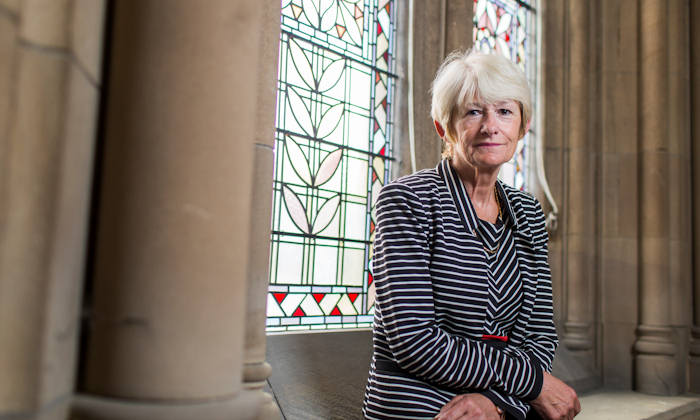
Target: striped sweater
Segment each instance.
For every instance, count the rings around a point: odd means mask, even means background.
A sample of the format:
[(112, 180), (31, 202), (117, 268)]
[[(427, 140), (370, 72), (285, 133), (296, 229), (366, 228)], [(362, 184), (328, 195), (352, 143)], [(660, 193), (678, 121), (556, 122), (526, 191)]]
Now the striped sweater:
[[(547, 258), (547, 237), (543, 213), (537, 200), (528, 194), (499, 183), (497, 187), (508, 231), (498, 244), (497, 264), (486, 251), (478, 219), (463, 185), (446, 159), (434, 169), (421, 171), (394, 181), (383, 188), (376, 203), (377, 223), (373, 261), (373, 271), (377, 292), (374, 323), (373, 353), (363, 410), (367, 419), (433, 418), (444, 404), (460, 393), (480, 392), (506, 411), (511, 418), (524, 419), (529, 409), (528, 401), (537, 397), (541, 389), (543, 370), (550, 371), (557, 341), (553, 320), (551, 280)], [(507, 344), (483, 340), (485, 334), (508, 335)], [(503, 279), (492, 278), (494, 273), (507, 276), (514, 286), (503, 295)], [(515, 305), (509, 293), (517, 293), (519, 298)]]

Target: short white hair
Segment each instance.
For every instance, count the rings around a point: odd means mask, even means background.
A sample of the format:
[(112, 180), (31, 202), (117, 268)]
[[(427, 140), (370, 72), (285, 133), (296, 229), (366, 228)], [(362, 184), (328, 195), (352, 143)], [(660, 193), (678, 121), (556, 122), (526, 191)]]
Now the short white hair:
[(442, 63), (432, 84), (431, 90), (432, 94), (431, 115), (432, 119), (440, 124), (446, 131), (443, 157), (452, 157), (453, 144), (456, 140), (454, 134), (453, 119), (457, 111), (468, 103), (473, 102), (491, 104), (507, 100), (513, 100), (519, 103), (521, 112), (521, 135), (525, 134), (525, 128), (530, 120), (532, 112), (532, 102), (530, 90), (524, 72), (512, 62), (498, 53), (484, 53), (473, 50), (452, 52)]

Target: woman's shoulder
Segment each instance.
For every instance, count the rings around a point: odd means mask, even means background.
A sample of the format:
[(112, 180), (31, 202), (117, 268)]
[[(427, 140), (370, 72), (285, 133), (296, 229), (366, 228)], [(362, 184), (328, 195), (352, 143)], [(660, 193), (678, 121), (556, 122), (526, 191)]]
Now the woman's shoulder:
[(526, 212), (541, 211), (541, 207), (539, 201), (535, 196), (528, 192), (517, 189), (504, 183), (501, 183), (509, 202), (515, 211), (524, 211)]
[(519, 190), (505, 184), (501, 184), (505, 192), (514, 215), (519, 224), (526, 224), (530, 229), (534, 242), (540, 245), (547, 242), (548, 238), (546, 228), (545, 217), (539, 201), (535, 196), (528, 192)]
[(382, 189), (382, 194), (408, 194), (423, 199), (439, 193), (439, 189), (442, 181), (436, 169), (432, 168), (430, 169), (424, 169), (411, 174), (400, 177), (387, 183)]

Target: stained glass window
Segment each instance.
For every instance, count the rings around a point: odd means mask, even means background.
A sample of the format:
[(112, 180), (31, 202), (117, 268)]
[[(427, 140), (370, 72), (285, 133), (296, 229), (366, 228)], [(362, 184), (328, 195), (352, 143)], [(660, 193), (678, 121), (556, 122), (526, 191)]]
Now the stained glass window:
[(371, 266), (374, 225), (373, 205), (379, 190), (387, 179), (392, 158), (392, 96), (396, 77), (394, 73), (395, 13), (393, 0), (283, 0), (279, 56), (273, 208), (270, 265), (270, 280), (267, 308), (267, 331), (273, 332), (371, 327), (375, 296)]
[[(515, 62), (524, 71), (533, 90), (533, 109), (536, 109), (536, 76), (537, 70), (535, 28), (536, 0), (527, 1), (519, 0), (474, 0), (474, 28), (473, 33), (474, 47), (481, 51), (496, 51)], [(529, 164), (534, 155), (535, 118), (533, 119), (529, 131), (518, 145), (514, 158), (503, 166), (499, 175), (502, 180), (510, 185), (522, 190), (527, 189), (528, 181)]]

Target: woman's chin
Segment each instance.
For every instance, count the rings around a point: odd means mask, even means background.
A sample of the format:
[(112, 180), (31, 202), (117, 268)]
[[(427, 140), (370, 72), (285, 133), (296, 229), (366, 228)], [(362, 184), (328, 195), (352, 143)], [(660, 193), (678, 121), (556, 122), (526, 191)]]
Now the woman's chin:
[(495, 159), (480, 159), (474, 161), (474, 166), (480, 170), (485, 171), (498, 171), (502, 165), (509, 160)]

